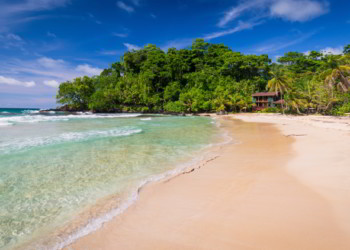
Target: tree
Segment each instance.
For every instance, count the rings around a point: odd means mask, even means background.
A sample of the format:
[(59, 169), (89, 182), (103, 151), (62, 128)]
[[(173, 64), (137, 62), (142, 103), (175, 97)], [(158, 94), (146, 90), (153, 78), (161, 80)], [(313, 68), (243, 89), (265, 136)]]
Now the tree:
[(88, 107), (89, 100), (91, 96), (94, 92), (94, 86), (95, 78), (91, 78), (86, 76), (84, 77), (75, 79), (71, 82), (68, 81), (60, 84), (56, 98), (57, 98), (57, 102), (63, 104), (67, 104), (70, 109), (86, 110)]
[(348, 92), (350, 87), (350, 80), (348, 76), (350, 72), (350, 66), (348, 65), (341, 65), (341, 59), (343, 59), (332, 55), (328, 55), (326, 58), (326, 62), (329, 66), (328, 67), (323, 73), (323, 75), (327, 76), (325, 78), (325, 83), (330, 87), (328, 88), (333, 88), (333, 86), (335, 86), (340, 89), (344, 92)]
[(277, 93), (275, 94), (280, 94), (282, 98), (282, 104), (281, 104), (283, 112), (284, 114), (284, 109), (283, 98), (284, 94), (289, 88), (290, 83), (291, 79), (287, 76), (282, 68), (278, 67), (275, 71), (271, 71), (270, 73), (272, 77), (272, 79), (268, 81), (268, 85), (267, 86), (270, 91), (273, 91)]
[(280, 93), (283, 97), (283, 95), (289, 88), (290, 83), (291, 79), (288, 77), (283, 69), (279, 67), (280, 68), (276, 68), (274, 71), (270, 71), (270, 75), (273, 77), (268, 82), (267, 88), (271, 91), (276, 92), (276, 94)]
[(344, 47), (343, 54), (348, 55), (350, 54), (350, 44), (349, 44)]
[(224, 110), (238, 112), (249, 109), (252, 105), (251, 93), (268, 90), (280, 93), (290, 111), (298, 113), (304, 112), (310, 108), (315, 108), (318, 112), (340, 114), (345, 112), (349, 106), (350, 72), (350, 45), (345, 46), (343, 55), (324, 55), (316, 51), (312, 51), (308, 54), (296, 52), (288, 52), (278, 59), (278, 63), (272, 63), (268, 55), (247, 55), (234, 51), (223, 44), (211, 44), (202, 39), (195, 39), (191, 46), (184, 49), (169, 48), (167, 53), (155, 45), (150, 44), (141, 49), (126, 52), (119, 62), (113, 63), (98, 76), (92, 77), (82, 77), (61, 83), (57, 95), (57, 102), (72, 110), (90, 110), (98, 112), (132, 111), (137, 112), (207, 112)]

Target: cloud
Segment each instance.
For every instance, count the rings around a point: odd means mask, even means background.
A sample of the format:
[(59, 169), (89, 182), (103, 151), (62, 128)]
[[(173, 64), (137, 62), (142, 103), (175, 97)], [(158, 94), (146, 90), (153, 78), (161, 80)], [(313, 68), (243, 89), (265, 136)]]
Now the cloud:
[(18, 86), (31, 87), (35, 86), (37, 84), (33, 81), (20, 81), (13, 78), (3, 77), (5, 76), (0, 76), (0, 84), (14, 85)]
[(255, 7), (254, 6), (258, 1), (246, 1), (235, 7), (233, 7), (228, 11), (225, 14), (220, 20), (218, 24), (219, 27), (223, 27), (228, 23), (237, 18), (244, 12)]
[(52, 33), (49, 31), (47, 33), (48, 38), (49, 37), (56, 38), (57, 37), (56, 34)]
[(87, 64), (82, 64), (84, 65), (78, 65), (76, 68), (77, 71), (80, 72), (81, 72), (89, 76), (99, 75), (103, 70), (99, 68), (93, 67)]
[[(261, 24), (265, 21), (252, 22), (254, 21), (246, 21), (248, 22), (239, 21), (237, 26), (233, 28), (221, 31), (210, 33), (203, 36), (202, 37), (203, 39), (207, 41), (224, 36), (228, 35), (245, 30), (250, 29), (251, 29), (256, 26)], [(194, 39), (190, 38), (191, 39), (179, 39), (170, 41), (161, 46), (162, 51), (166, 51), (170, 48), (175, 48), (180, 49), (185, 48), (191, 45)]]
[(22, 50), (23, 52), (24, 48), (23, 46), (25, 43), (21, 37), (15, 34), (11, 33), (8, 34), (0, 35), (0, 48), (10, 49), (11, 48), (18, 48)]
[(328, 54), (339, 55), (343, 53), (343, 47), (338, 47), (334, 48), (330, 47), (327, 47), (319, 51), (323, 54), (326, 55)]
[(35, 0), (26, 0), (21, 2), (17, 2), (13, 4), (4, 3), (0, 5), (2, 12), (5, 12), (9, 14), (14, 14), (27, 12), (32, 11), (38, 11), (54, 9), (54, 8), (66, 6), (65, 5), (71, 1), (69, 0), (39, 0), (41, 1)]
[(257, 22), (245, 22), (239, 21), (238, 25), (235, 27), (227, 30), (216, 32), (209, 34), (205, 35), (204, 38), (205, 40), (209, 40), (224, 36), (231, 34), (248, 29), (252, 29), (254, 27), (263, 23), (263, 21)]
[(328, 3), (308, 0), (279, 0), (274, 3), (270, 8), (270, 12), (271, 16), (276, 17), (280, 17), (280, 18), (294, 22), (304, 22), (315, 18), (324, 14), (328, 12)]
[(46, 57), (42, 57), (34, 60), (25, 60), (10, 58), (6, 60), (0, 60), (0, 75), (5, 75), (9, 77), (15, 78), (19, 77), (25, 82), (32, 81), (45, 84), (45, 81), (51, 81), (62, 82), (86, 75), (91, 76), (98, 75), (103, 70), (88, 64), (81, 64), (75, 65), (71, 63), (60, 59), (55, 59)]
[(104, 50), (100, 51), (101, 56), (102, 55), (113, 56), (118, 55), (122, 55), (124, 52), (124, 50)]
[(37, 60), (40, 65), (45, 67), (48, 68), (58, 68), (62, 67), (65, 62), (64, 61), (60, 59), (56, 60), (51, 58), (46, 57), (42, 57)]
[(128, 37), (128, 34), (126, 33), (112, 33), (112, 35), (117, 37), (124, 38)]
[(312, 0), (252, 0), (250, 1), (246, 0), (228, 10), (224, 15), (219, 21), (217, 25), (220, 27), (224, 27), (230, 22), (246, 14), (252, 14), (256, 17), (263, 18), (267, 17), (272, 18), (281, 18), (293, 22), (304, 22), (310, 20), (327, 13), (329, 10), (329, 3), (324, 1)]
[(151, 13), (150, 16), (154, 19), (158, 18), (157, 17), (157, 16)]
[(279, 51), (288, 47), (301, 43), (311, 37), (315, 35), (318, 31), (314, 31), (305, 34), (301, 34), (297, 36), (287, 36), (275, 38), (267, 41), (263, 44), (258, 46), (255, 50), (260, 53), (269, 53)]
[(190, 38), (192, 39), (180, 39), (169, 41), (160, 47), (163, 51), (167, 51), (170, 48), (182, 49), (187, 47), (191, 45), (194, 39)]
[(58, 81), (54, 80), (46, 80), (42, 82), (47, 86), (55, 88), (57, 88), (60, 84)]
[(119, 1), (116, 3), (117, 7), (118, 7), (123, 10), (124, 10), (129, 13), (130, 13), (134, 12), (134, 8), (132, 6), (126, 5), (124, 2), (120, 1)]
[(128, 50), (129, 51), (138, 50), (142, 49), (142, 48), (136, 45), (131, 44), (127, 43), (123, 43), (123, 44)]
[(22, 1), (0, 1), (0, 33), (9, 30), (13, 25), (17, 25), (22, 23), (26, 23), (44, 18), (47, 18), (44, 16), (39, 16), (36, 12), (34, 16), (27, 16), (34, 12), (45, 11), (54, 9), (59, 7), (63, 7), (67, 5), (71, 0), (26, 0)]

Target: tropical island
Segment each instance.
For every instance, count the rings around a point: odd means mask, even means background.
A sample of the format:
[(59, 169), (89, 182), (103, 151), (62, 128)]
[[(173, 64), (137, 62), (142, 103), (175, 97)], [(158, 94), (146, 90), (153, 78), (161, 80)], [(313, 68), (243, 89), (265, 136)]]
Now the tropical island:
[(64, 105), (61, 109), (75, 111), (114, 112), (134, 112), (157, 113), (161, 112), (180, 113), (218, 112), (222, 111), (231, 112), (250, 111), (254, 106), (252, 94), (256, 92), (272, 91), (281, 94), (284, 104), (279, 108), (268, 108), (261, 111), (266, 112), (307, 113), (311, 110), (318, 113), (330, 115), (343, 115), (350, 112), (350, 44), (344, 47), (343, 55), (324, 54), (315, 50), (306, 53), (294, 52), (289, 52), (280, 57), (274, 62), (266, 55), (246, 55), (234, 51), (223, 44), (214, 44), (206, 42), (202, 39), (195, 39), (191, 47), (184, 49), (171, 48), (166, 52), (154, 45), (147, 45), (143, 49), (129, 51), (124, 54), (119, 62), (115, 62), (98, 76), (90, 77), (80, 77), (73, 80), (61, 83), (56, 97), (59, 104)]

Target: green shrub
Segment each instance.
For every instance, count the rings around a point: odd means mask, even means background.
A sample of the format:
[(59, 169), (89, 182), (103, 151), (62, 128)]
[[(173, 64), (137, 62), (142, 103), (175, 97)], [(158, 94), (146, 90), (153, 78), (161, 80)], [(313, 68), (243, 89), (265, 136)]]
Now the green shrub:
[(266, 108), (260, 111), (257, 112), (259, 113), (281, 113), (281, 110), (279, 108), (275, 107), (269, 107), (267, 108)]

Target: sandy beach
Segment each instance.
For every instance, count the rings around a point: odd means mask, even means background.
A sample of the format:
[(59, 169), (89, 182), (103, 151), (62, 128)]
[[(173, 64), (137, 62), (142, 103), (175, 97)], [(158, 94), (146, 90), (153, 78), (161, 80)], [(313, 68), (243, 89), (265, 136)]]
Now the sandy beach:
[(224, 116), (220, 117), (222, 126), (237, 143), (232, 143), (222, 146), (218, 157), (197, 169), (170, 179), (148, 185), (141, 191), (139, 200), (120, 216), (107, 223), (99, 230), (80, 239), (66, 249), (249, 249), (350, 249), (350, 119), (327, 118), (314, 116), (296, 117), (277, 115), (263, 115), (245, 114)]

